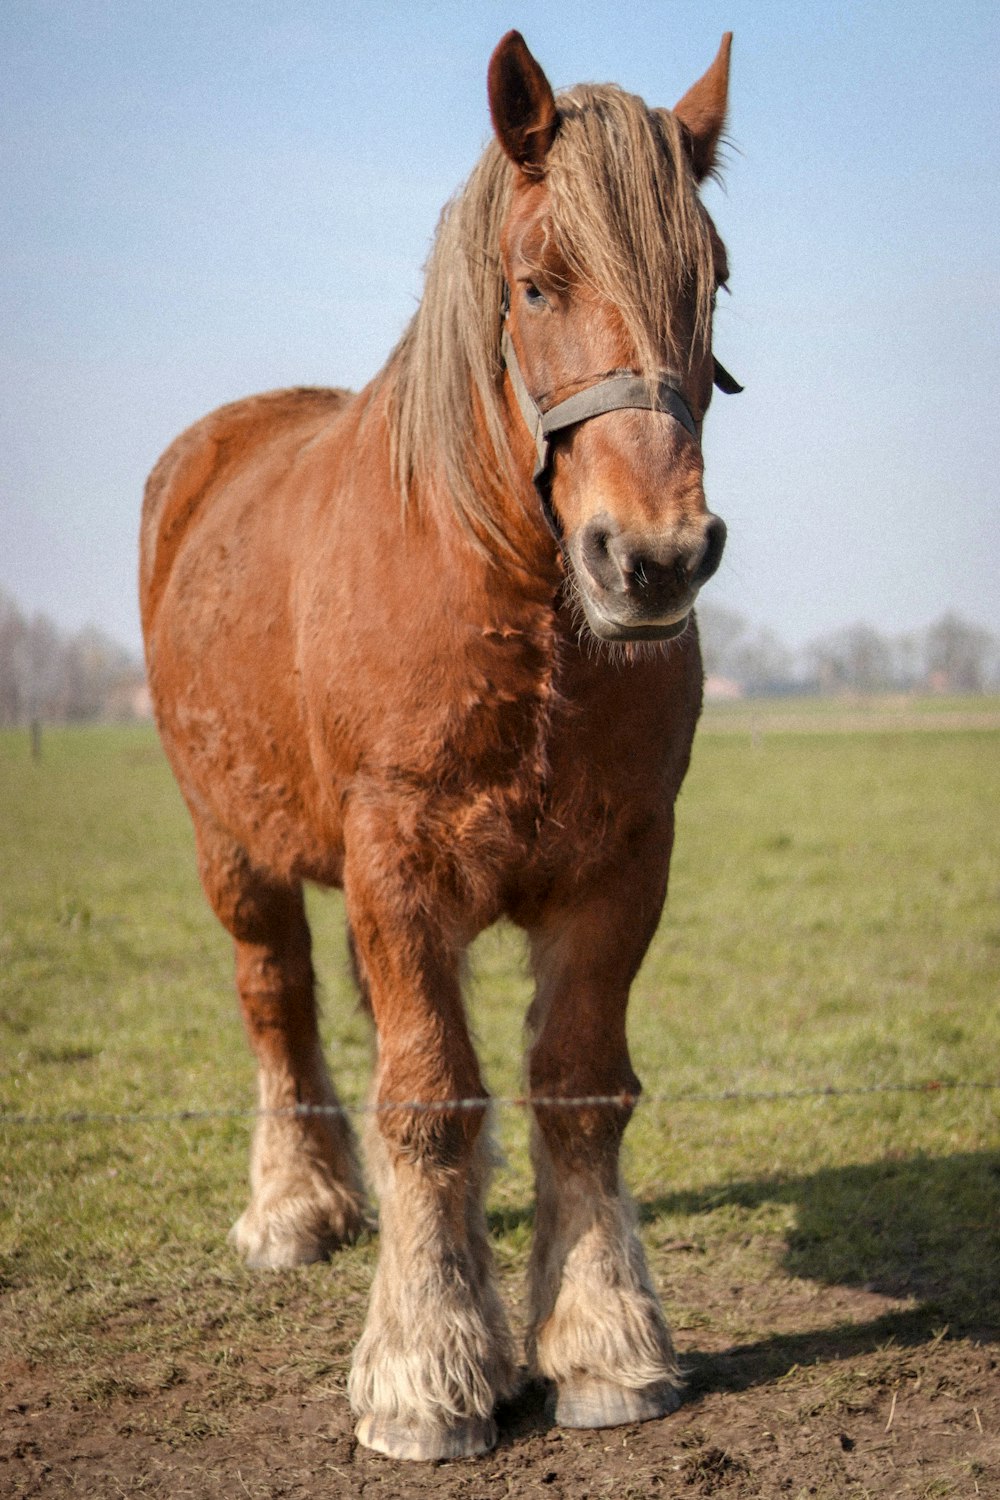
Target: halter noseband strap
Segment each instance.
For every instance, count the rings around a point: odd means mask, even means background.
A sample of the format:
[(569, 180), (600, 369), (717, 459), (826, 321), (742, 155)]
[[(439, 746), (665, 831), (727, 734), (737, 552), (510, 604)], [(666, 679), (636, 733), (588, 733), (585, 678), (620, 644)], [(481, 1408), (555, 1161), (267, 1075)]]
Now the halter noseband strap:
[[(674, 418), (698, 441), (698, 428), (690, 408), (674, 381), (677, 377), (665, 374), (654, 384), (632, 371), (605, 378), (543, 411), (528, 390), (506, 324), (509, 301), (506, 293), (502, 310), (504, 321), (501, 339), (501, 350), (516, 400), (536, 449), (536, 461), (532, 476), (545, 519), (557, 542), (563, 543), (562, 527), (552, 505), (550, 495), (552, 462), (551, 439), (556, 434), (600, 414), (621, 409), (638, 409), (662, 412)], [(719, 363), (714, 361), (714, 384), (725, 393), (734, 394), (743, 389)]]

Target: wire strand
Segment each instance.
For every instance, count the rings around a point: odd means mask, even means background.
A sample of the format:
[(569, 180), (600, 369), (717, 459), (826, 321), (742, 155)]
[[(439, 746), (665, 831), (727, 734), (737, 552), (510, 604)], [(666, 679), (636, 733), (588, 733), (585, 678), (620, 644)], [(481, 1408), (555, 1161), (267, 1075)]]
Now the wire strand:
[(572, 1096), (530, 1095), (458, 1098), (439, 1101), (414, 1100), (382, 1101), (372, 1104), (299, 1104), (278, 1109), (250, 1108), (187, 1108), (169, 1111), (102, 1111), (16, 1112), (0, 1108), (0, 1126), (34, 1127), (103, 1124), (156, 1124), (299, 1117), (361, 1117), (395, 1112), (432, 1113), (511, 1109), (614, 1108), (631, 1110), (638, 1106), (731, 1103), (746, 1104), (856, 1098), (880, 1095), (932, 1094), (950, 1091), (1000, 1091), (1000, 1081), (930, 1080), (921, 1082), (872, 1084), (843, 1087), (828, 1085), (789, 1089), (696, 1091), (637, 1095), (625, 1092), (619, 1094)]

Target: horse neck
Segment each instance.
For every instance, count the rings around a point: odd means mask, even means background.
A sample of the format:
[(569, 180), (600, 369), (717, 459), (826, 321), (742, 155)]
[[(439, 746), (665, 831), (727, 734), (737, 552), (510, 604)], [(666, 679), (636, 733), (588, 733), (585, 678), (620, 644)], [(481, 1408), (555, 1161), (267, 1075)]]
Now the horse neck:
[[(391, 481), (404, 531), (439, 553), (443, 576), (454, 581), (473, 580), (471, 597), (487, 606), (491, 617), (541, 608), (554, 613), (563, 579), (563, 567), (559, 550), (546, 524), (532, 479), (535, 449), (519, 411), (504, 410), (505, 435), (513, 461), (509, 482), (504, 481), (499, 461), (493, 467), (497, 477), (488, 494), (481, 495), (486, 524), (466, 514), (452, 494), (444, 477), (437, 481), (414, 477), (404, 500), (395, 475)], [(360, 398), (370, 403), (369, 410), (391, 432), (392, 383), (378, 377)], [(474, 451), (489, 452), (493, 443), (477, 397), (473, 397), (471, 445)]]
[[(506, 544), (501, 565), (508, 571), (514, 586), (554, 604), (564, 579), (564, 564), (561, 551), (543, 511), (533, 480), (536, 450), (522, 415), (510, 401), (504, 408), (503, 424), (508, 450), (513, 460), (511, 483), (503, 483), (499, 478), (490, 502), (491, 515)], [(475, 441), (487, 444), (489, 440), (484, 419), (477, 410)]]

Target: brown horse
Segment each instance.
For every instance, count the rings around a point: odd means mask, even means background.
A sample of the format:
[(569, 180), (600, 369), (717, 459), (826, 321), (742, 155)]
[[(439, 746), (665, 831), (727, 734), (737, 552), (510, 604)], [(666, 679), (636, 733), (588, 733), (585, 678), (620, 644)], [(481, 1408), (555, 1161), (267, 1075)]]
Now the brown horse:
[(529, 1366), (555, 1384), (558, 1423), (599, 1427), (662, 1415), (677, 1405), (677, 1362), (619, 1179), (619, 1146), (638, 1084), (625, 1042), (626, 999), (664, 904), (677, 797), (701, 705), (702, 674), (692, 603), (720, 559), (725, 527), (705, 509), (700, 430), (713, 387), (712, 307), (727, 261), (696, 187), (712, 168), (726, 109), (729, 45), (671, 113), (610, 87), (578, 87), (556, 97), (519, 34), (510, 32), (493, 53), (487, 88), (496, 137), (441, 221), (419, 310), (385, 369), (361, 392), (291, 389), (240, 401), (207, 417), (173, 444), (149, 479), (143, 516), (141, 594), (150, 681), (163, 742), (194, 821), (201, 879), (211, 905), (235, 941), (237, 986), (260, 1077), (249, 1203), (232, 1235), (251, 1265), (285, 1267), (320, 1258), (354, 1237), (367, 1220), (354, 1140), (320, 1054), (303, 880), (343, 888), (359, 982), (377, 1028), (376, 1104), (421, 1101), (438, 1108), (373, 1109), (367, 1157), (380, 1200), (381, 1252), (349, 1387), (361, 1443), (401, 1458), (482, 1453), (495, 1441), (494, 1407), (515, 1385), (515, 1350), (494, 1277), (482, 1202), (489, 1161), (484, 1088), (459, 988), (463, 954), (477, 933), (504, 916), (526, 931), (538, 990), (529, 1015), (529, 1091), (539, 1099), (621, 1096), (621, 1104), (534, 1108), (537, 1221), (530, 1271)]

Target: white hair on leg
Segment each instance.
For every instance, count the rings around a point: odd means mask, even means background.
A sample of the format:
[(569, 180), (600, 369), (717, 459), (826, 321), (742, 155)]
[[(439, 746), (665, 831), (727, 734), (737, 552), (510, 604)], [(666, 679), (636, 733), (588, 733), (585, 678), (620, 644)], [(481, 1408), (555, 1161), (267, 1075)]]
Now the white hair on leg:
[(528, 1350), (530, 1367), (557, 1384), (556, 1421), (565, 1426), (604, 1427), (665, 1415), (679, 1404), (680, 1377), (672, 1343), (636, 1231), (632, 1206), (615, 1173), (611, 1190), (597, 1163), (591, 1169), (555, 1163), (541, 1128), (534, 1124), (531, 1148), (537, 1175), (538, 1211), (529, 1277), (530, 1327)]
[(367, 1132), (366, 1147), (371, 1173), (379, 1189), (381, 1244), (365, 1329), (355, 1351), (349, 1383), (350, 1404), (359, 1418), (357, 1435), (361, 1443), (397, 1458), (433, 1459), (466, 1456), (487, 1451), (497, 1439), (492, 1409), (514, 1389), (514, 1345), (496, 1285), (481, 1199), (489, 1169), (488, 1142), (483, 1128), (466, 1173), (434, 1167), (391, 1154), (376, 1127)]
[[(251, 1203), (230, 1231), (230, 1239), (252, 1267), (285, 1268), (326, 1258), (330, 1251), (355, 1239), (368, 1223), (363, 1185), (350, 1124), (344, 1115), (262, 1114), (256, 1123), (251, 1153)], [(259, 1074), (259, 1102), (263, 1111), (292, 1109), (303, 1092), (312, 1104), (335, 1107), (338, 1102), (321, 1050), (316, 1047), (304, 1078), (296, 1080), (289, 1072), (261, 1067)]]

